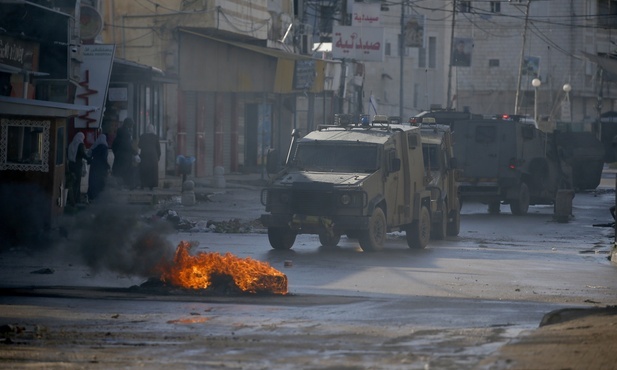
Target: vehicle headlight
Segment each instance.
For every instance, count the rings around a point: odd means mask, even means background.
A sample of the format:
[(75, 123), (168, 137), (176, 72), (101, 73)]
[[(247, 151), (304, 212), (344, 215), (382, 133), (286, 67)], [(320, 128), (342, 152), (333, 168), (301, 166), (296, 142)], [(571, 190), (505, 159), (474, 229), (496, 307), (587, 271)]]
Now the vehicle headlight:
[(345, 205), (349, 205), (350, 204), (352, 199), (350, 195), (348, 194), (343, 194), (340, 198), (340, 200), (341, 204)]

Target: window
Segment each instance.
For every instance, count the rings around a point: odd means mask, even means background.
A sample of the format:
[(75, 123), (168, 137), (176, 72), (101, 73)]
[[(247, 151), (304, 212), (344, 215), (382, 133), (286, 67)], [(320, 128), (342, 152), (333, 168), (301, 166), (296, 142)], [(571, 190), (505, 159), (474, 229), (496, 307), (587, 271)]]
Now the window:
[(471, 9), (472, 9), (471, 5), (471, 1), (460, 1), (458, 7), (458, 11), (462, 13), (471, 13)]
[(391, 54), (391, 43), (387, 42), (385, 45), (385, 49), (384, 51), (386, 56), (390, 56)]
[(598, 0), (598, 12), (597, 16), (599, 26), (610, 28), (617, 28), (617, 0)]
[(49, 168), (48, 162), (50, 146), (50, 121), (12, 120), (6, 119), (2, 119), (0, 124), (2, 132), (0, 143), (0, 170), (37, 171), (48, 172)]
[(498, 59), (489, 59), (489, 67), (499, 67), (500, 63), (500, 60)]
[(436, 37), (429, 37), (428, 40), (428, 46), (429, 44), (428, 53), (428, 67), (431, 68), (436, 68), (436, 59), (437, 61), (436, 54), (437, 50), (436, 46), (437, 40), (436, 42)]
[(500, 13), (501, 11), (501, 2), (497, 1), (491, 1), (490, 4), (490, 11), (493, 13)]

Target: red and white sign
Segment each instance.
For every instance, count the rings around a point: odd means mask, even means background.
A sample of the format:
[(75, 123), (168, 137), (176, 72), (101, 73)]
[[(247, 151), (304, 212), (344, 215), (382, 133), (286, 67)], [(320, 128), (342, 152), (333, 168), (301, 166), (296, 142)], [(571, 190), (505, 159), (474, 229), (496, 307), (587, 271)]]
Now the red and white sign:
[(80, 77), (80, 81), (76, 91), (75, 103), (78, 104), (96, 107), (97, 111), (85, 112), (80, 112), (79, 116), (75, 118), (75, 128), (92, 128), (97, 129), (101, 127), (101, 121), (108, 89), (115, 50), (115, 45), (111, 44), (89, 44), (87, 45), (82, 45), (83, 53), (83, 61), (81, 65)]
[(362, 61), (384, 61), (384, 27), (365, 27), (343, 26), (333, 26), (332, 51), (332, 56), (336, 59), (350, 59)]
[(353, 5), (352, 22), (352, 26), (376, 27), (380, 27), (381, 4), (380, 2), (372, 3), (365, 3), (355, 2)]

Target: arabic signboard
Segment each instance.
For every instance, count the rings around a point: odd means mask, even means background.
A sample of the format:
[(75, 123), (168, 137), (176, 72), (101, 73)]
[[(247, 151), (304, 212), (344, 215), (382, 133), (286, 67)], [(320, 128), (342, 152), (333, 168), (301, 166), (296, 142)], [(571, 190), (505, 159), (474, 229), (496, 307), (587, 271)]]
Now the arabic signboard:
[(332, 53), (334, 59), (352, 59), (362, 61), (384, 61), (384, 27), (366, 27), (344, 26), (333, 26)]
[(380, 2), (374, 3), (361, 3), (357, 2), (353, 3), (352, 26), (376, 27), (380, 27), (381, 4)]
[(13, 38), (5, 35), (0, 35), (0, 64), (2, 64), (28, 71), (38, 71), (39, 53), (39, 44), (37, 43), (25, 40)]
[(105, 100), (107, 94), (115, 50), (115, 45), (111, 44), (93, 44), (89, 45), (83, 45), (83, 61), (81, 65), (80, 80), (76, 93), (75, 103), (91, 106), (98, 108), (95, 112), (80, 112), (80, 114), (75, 120), (75, 128), (90, 128), (97, 129), (101, 127), (101, 120), (104, 108)]
[(294, 67), (293, 88), (297, 90), (306, 90), (311, 89), (316, 75), (315, 66), (315, 60), (297, 60)]

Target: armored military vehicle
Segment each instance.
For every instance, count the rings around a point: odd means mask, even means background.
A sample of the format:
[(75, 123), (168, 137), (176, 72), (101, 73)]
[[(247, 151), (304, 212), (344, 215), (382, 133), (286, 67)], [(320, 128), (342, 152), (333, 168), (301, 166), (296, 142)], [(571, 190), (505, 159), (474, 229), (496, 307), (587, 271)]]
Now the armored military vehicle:
[(302, 138), (295, 133), (283, 168), (262, 192), (261, 201), (267, 213), (262, 215), (261, 222), (268, 230), (268, 239), (273, 249), (288, 249), (292, 247), (298, 234), (317, 234), (323, 247), (335, 247), (343, 234), (352, 239), (357, 239), (363, 251), (382, 250), (388, 231), (405, 231), (408, 247), (423, 248), (429, 243), (431, 226), (431, 191), (427, 189), (428, 179), (425, 172), (420, 128), (400, 125), (391, 125), (386, 117), (376, 116), (372, 122), (353, 123), (349, 115), (337, 115), (335, 124), (322, 126)]
[(430, 181), (427, 187), (431, 192), (432, 210), (432, 238), (440, 240), (448, 236), (455, 236), (459, 234), (460, 228), (460, 206), (457, 180), (457, 167), (450, 127), (446, 125), (433, 124), (429, 119), (421, 125), (423, 153), (425, 168), (430, 175)]
[(529, 205), (544, 204), (555, 204), (560, 191), (573, 192), (571, 168), (563, 159), (553, 133), (549, 134), (537, 129), (534, 125), (519, 121), (489, 119), (471, 120), (454, 124), (455, 153), (461, 173), (459, 179), (459, 189), (462, 202), (469, 201), (480, 201), (488, 204), (489, 213), (499, 213), (501, 204), (509, 204), (512, 213), (516, 215), (527, 214)]

